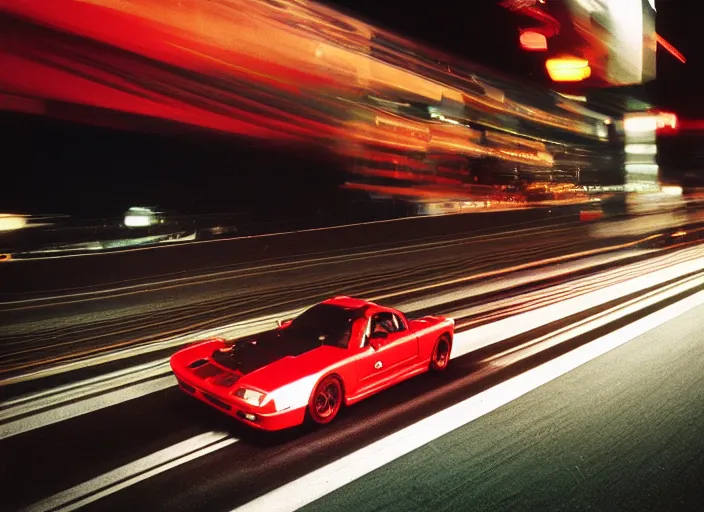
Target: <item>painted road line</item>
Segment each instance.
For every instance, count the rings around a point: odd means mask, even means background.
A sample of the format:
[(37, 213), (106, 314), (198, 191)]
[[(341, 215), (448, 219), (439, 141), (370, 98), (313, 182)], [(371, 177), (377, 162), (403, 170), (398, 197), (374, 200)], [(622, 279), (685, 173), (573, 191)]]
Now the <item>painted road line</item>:
[(535, 328), (555, 322), (572, 315), (599, 306), (603, 304), (675, 279), (681, 276), (690, 274), (704, 268), (704, 257), (698, 257), (627, 281), (565, 300), (555, 304), (512, 316), (500, 321), (481, 325), (471, 330), (472, 334), (472, 342), (461, 344), (453, 344), (451, 357), (458, 357), (491, 345), (498, 340), (511, 338), (525, 333)]
[(157, 452), (54, 495), (47, 498), (27, 508), (27, 512), (66, 511), (74, 510), (168, 470), (230, 445), (238, 441), (223, 432), (207, 432)]
[(81, 359), (43, 369), (14, 376), (0, 381), (0, 387), (38, 379), (102, 364), (172, 348), (186, 345), (198, 341), (214, 337), (223, 337), (228, 338), (244, 336), (258, 333), (265, 329), (274, 327), (277, 320), (295, 317), (307, 308), (299, 308), (299, 309), (282, 312), (209, 329), (171, 337), (145, 345), (138, 345), (126, 349), (105, 353), (86, 359)]
[[(71, 400), (70, 393), (76, 390), (80, 390), (81, 394), (85, 395), (87, 389), (98, 390), (107, 390), (124, 385), (123, 377), (131, 377), (133, 382), (140, 381), (164, 372), (166, 360), (158, 360), (104, 374), (87, 379), (66, 384), (27, 395), (17, 397), (0, 403), (0, 421), (9, 417), (4, 415), (11, 409), (15, 410), (27, 403), (39, 404), (40, 409), (42, 401), (47, 405), (60, 403)], [(12, 417), (23, 412), (12, 412)]]
[[(542, 280), (556, 279), (587, 270), (596, 266), (612, 264), (627, 259), (636, 258), (658, 252), (657, 250), (648, 249), (642, 250), (631, 249), (627, 252), (611, 253), (603, 254), (573, 261), (564, 262), (538, 271), (530, 269), (516, 272), (504, 277), (498, 277), (478, 284), (469, 288), (456, 289), (439, 295), (404, 302), (395, 307), (404, 311), (410, 311), (422, 309), (440, 304), (468, 298), (474, 296), (498, 292), (502, 290), (523, 286)], [(583, 280), (584, 276), (576, 279)], [(472, 292), (468, 296), (468, 289)]]
[[(471, 336), (460, 333), (456, 335), (451, 354), (453, 359), (507, 339), (611, 301), (671, 280), (704, 267), (704, 258), (697, 258), (635, 278), (628, 282), (615, 284), (580, 296), (507, 317), (492, 323), (484, 324), (470, 330)], [(62, 406), (55, 409), (42, 411), (28, 402), (22, 408), (25, 414), (33, 408), (39, 411), (36, 415), (29, 415), (1, 426), (0, 439), (38, 428), (119, 403), (140, 397), (150, 393), (161, 391), (176, 384), (171, 375), (167, 359), (161, 359), (159, 370), (151, 367), (141, 373), (162, 371), (166, 376), (146, 382)], [(73, 396), (80, 396), (81, 388), (90, 393), (91, 380), (86, 386), (71, 388), (67, 393)], [(142, 377), (139, 372), (129, 374), (134, 381)], [(14, 414), (9, 411), (1, 411), (9, 417)], [(61, 399), (55, 394), (53, 400), (60, 403)], [(153, 372), (152, 377), (159, 374)]]
[[(154, 362), (64, 386), (17, 399), (0, 405), (0, 421), (6, 421), (10, 415), (15, 416), (23, 413), (18, 409), (19, 403), (35, 402), (36, 406), (31, 407), (37, 410), (42, 409), (42, 401), (56, 405), (74, 398), (71, 394), (71, 390), (81, 389), (83, 394), (94, 394), (99, 387), (104, 391), (126, 384), (125, 379), (129, 374), (135, 383), (154, 375), (153, 370), (160, 368), (163, 375), (169, 372), (168, 359), (161, 359)], [(610, 262), (617, 256), (605, 256), (596, 258), (590, 262), (577, 262), (556, 270), (550, 269), (538, 274), (525, 272), (505, 280), (497, 279), (472, 287), (439, 296), (412, 302), (412, 305), (425, 307), (442, 304), (460, 298), (467, 298), (496, 291), (502, 288), (521, 285), (540, 279), (548, 279), (557, 277), (587, 268), (592, 264), (601, 264)], [(216, 336), (221, 336), (227, 338), (240, 336), (260, 331), (259, 321), (251, 322), (249, 328), (245, 331), (242, 324), (233, 324), (234, 332), (223, 332), (228, 326), (215, 330), (194, 333), (185, 338), (181, 337), (157, 343), (160, 349), (170, 348), (164, 344), (185, 344), (189, 342)], [(73, 363), (79, 368), (115, 360), (117, 356), (105, 361), (107, 354), (98, 358)], [(136, 347), (118, 355), (125, 357), (135, 356), (144, 353)], [(402, 310), (414, 309), (408, 304), (395, 305)], [(636, 267), (630, 266), (639, 270), (650, 262), (638, 262)], [(569, 284), (573, 286), (590, 278), (580, 278)], [(266, 324), (274, 323), (274, 316), (266, 318)], [(10, 407), (17, 409), (17, 412), (7, 412)], [(613, 270), (603, 275), (615, 274)], [(562, 283), (558, 287), (564, 287), (568, 284)], [(295, 316), (296, 310), (289, 314)], [(26, 380), (31, 376), (25, 375)], [(509, 283), (502, 286), (504, 282)]]
[(169, 361), (163, 360), (142, 365), (66, 385), (13, 399), (0, 405), (0, 427), (13, 418), (43, 411), (50, 408), (55, 409), (65, 403), (88, 399), (94, 396), (103, 395), (114, 389), (135, 385), (170, 373)]
[(658, 311), (572, 351), (491, 388), (384, 438), (243, 505), (232, 512), (258, 512), (264, 510), (271, 512), (291, 512), (311, 503), (373, 471), (479, 418), (596, 358), (695, 308), (704, 304), (704, 291), (694, 295)]
[[(230, 338), (255, 334), (274, 324), (276, 320), (295, 317), (308, 307), (303, 307), (234, 323), (219, 327), (168, 338), (155, 342), (101, 354), (87, 360), (83, 359), (17, 375), (0, 381), (0, 387), (43, 378), (97, 365), (168, 349), (211, 337), (221, 337)], [(596, 265), (639, 256), (653, 251), (636, 251), (625, 254), (615, 255), (611, 257), (603, 255), (575, 262), (564, 262), (560, 274), (547, 268), (539, 271), (523, 269), (520, 275), (509, 278), (512, 286), (529, 284), (546, 278), (569, 274)], [(465, 288), (431, 298), (415, 300), (394, 305), (399, 309), (404, 310), (430, 307), (441, 304), (446, 301), (496, 291), (504, 278), (496, 275), (494, 280), (477, 285), (471, 285)], [(395, 296), (402, 296), (405, 292), (397, 292)], [(378, 296), (368, 300), (381, 300)]]
[(67, 404), (15, 420), (0, 425), (0, 440), (5, 439), (29, 431), (89, 413), (97, 410), (115, 405), (166, 389), (177, 384), (176, 378), (171, 374), (166, 376), (131, 386), (119, 389), (83, 400)]
[[(563, 263), (577, 259), (600, 255), (619, 250), (630, 249), (648, 240), (656, 238), (660, 235), (654, 235), (631, 242), (625, 243), (618, 245), (583, 251), (576, 253), (548, 258), (541, 260), (496, 270), (483, 272), (453, 279), (440, 283), (429, 284), (402, 291), (403, 294), (424, 292), (442, 287), (501, 276), (524, 270), (534, 269), (534, 268)], [(399, 291), (377, 296), (371, 299), (376, 301), (388, 299), (400, 295)]]
[(643, 295), (626, 303), (616, 306), (596, 315), (533, 340), (528, 344), (524, 344), (519, 347), (509, 349), (481, 361), (481, 363), (491, 363), (500, 361), (502, 367), (506, 367), (572, 339), (588, 333), (649, 307), (698, 287), (704, 285), (704, 274), (687, 279), (683, 282), (675, 283)]

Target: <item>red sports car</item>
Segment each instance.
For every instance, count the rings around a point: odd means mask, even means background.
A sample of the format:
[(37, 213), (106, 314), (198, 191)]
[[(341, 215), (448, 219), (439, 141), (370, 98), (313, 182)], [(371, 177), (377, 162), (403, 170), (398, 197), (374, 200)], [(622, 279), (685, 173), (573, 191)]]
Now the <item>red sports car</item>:
[(231, 341), (215, 338), (186, 347), (172, 356), (171, 365), (182, 389), (189, 394), (245, 423), (264, 430), (279, 430), (303, 423), (307, 417), (319, 424), (329, 423), (335, 418), (343, 404), (353, 404), (401, 381), (429, 370), (443, 371), (448, 365), (454, 333), (454, 319), (432, 316), (410, 320), (400, 311), (355, 298), (342, 296), (329, 299), (310, 308), (294, 319), (281, 324), (277, 329), (248, 338)]

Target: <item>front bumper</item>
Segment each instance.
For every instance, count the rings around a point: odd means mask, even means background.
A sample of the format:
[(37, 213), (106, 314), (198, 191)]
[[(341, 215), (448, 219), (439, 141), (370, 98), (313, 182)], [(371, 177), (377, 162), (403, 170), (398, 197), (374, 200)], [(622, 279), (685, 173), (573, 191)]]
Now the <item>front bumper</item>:
[(226, 400), (196, 386), (177, 376), (180, 388), (186, 393), (245, 424), (258, 429), (268, 431), (276, 431), (296, 426), (302, 424), (305, 418), (306, 408), (290, 409), (272, 413), (261, 413), (257, 407), (251, 406), (239, 400)]

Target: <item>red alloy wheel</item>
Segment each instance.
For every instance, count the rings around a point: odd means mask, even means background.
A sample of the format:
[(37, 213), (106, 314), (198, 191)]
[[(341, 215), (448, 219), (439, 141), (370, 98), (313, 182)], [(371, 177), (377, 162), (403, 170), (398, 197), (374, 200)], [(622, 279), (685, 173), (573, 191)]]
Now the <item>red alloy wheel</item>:
[(314, 392), (309, 406), (310, 414), (313, 420), (319, 424), (326, 424), (332, 422), (337, 415), (341, 407), (343, 397), (341, 381), (336, 376), (327, 376), (319, 383)]
[(433, 349), (431, 360), (431, 368), (436, 371), (442, 371), (446, 369), (450, 360), (451, 342), (447, 336), (442, 336), (437, 341)]

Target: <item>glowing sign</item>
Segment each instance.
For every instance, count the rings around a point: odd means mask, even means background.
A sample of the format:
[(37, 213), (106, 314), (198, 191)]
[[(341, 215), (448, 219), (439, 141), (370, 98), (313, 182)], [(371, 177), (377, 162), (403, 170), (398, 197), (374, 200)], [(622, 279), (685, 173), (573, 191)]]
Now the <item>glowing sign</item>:
[(667, 112), (659, 112), (656, 117), (657, 129), (668, 129), (676, 130), (678, 125), (678, 119), (676, 114)]
[(591, 68), (587, 60), (575, 57), (560, 57), (547, 60), (546, 64), (546, 68), (551, 79), (557, 82), (576, 82), (584, 80), (591, 76)]
[(545, 51), (548, 49), (546, 36), (538, 32), (530, 30), (525, 30), (520, 35), (520, 43), (523, 49), (530, 51)]
[(624, 129), (628, 132), (634, 133), (653, 132), (657, 130), (669, 129), (673, 130), (677, 129), (678, 120), (676, 114), (667, 112), (660, 112), (658, 113), (641, 113), (627, 114), (624, 118)]

